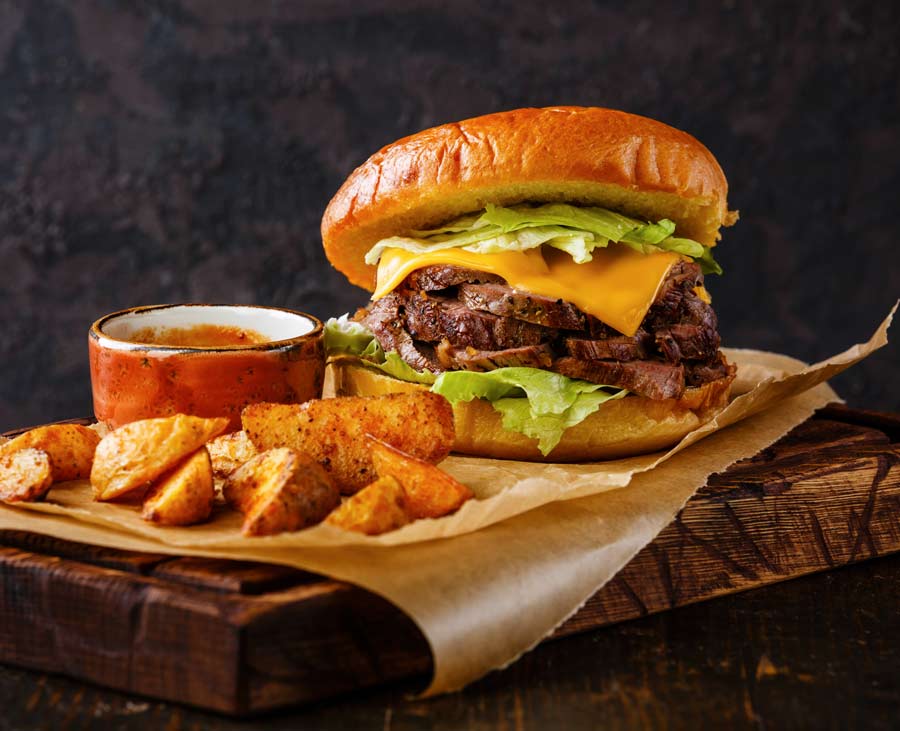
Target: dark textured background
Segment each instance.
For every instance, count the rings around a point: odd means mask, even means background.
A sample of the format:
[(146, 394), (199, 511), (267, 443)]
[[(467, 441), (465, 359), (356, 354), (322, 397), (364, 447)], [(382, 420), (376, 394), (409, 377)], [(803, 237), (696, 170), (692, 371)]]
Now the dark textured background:
[[(658, 118), (698, 136), (717, 155), (731, 183), (731, 204), (743, 213), (717, 252), (726, 276), (709, 280), (726, 345), (773, 349), (812, 361), (866, 337), (900, 293), (900, 258), (894, 224), (900, 186), (899, 4), (891, 2), (569, 2), (407, 2), (196, 0), (113, 1), (0, 0), (0, 429), (88, 413), (91, 409), (85, 333), (92, 320), (109, 311), (154, 302), (205, 301), (274, 304), (328, 316), (356, 307), (365, 297), (329, 269), (319, 247), (318, 220), (328, 200), (352, 168), (381, 146), (403, 135), (446, 121), (526, 105), (575, 104), (612, 106)], [(900, 410), (900, 349), (893, 345), (834, 383), (852, 405)]]

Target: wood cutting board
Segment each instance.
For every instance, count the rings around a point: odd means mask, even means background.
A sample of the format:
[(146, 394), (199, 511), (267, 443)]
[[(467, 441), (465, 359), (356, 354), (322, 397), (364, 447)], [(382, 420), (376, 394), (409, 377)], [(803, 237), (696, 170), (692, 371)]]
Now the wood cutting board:
[[(385, 600), (347, 584), (284, 567), (254, 563), (127, 552), (74, 543), (32, 533), (0, 531), (0, 661), (66, 675), (117, 689), (237, 715), (246, 715), (332, 696), (359, 688), (430, 672), (428, 644), (411, 620)], [(900, 417), (831, 406), (752, 458), (713, 476), (665, 530), (548, 639), (584, 631), (900, 550)]]

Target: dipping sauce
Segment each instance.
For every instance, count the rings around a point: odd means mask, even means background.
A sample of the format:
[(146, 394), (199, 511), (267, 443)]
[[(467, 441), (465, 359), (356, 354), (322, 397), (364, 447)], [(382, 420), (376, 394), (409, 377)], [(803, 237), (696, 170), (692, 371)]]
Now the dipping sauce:
[(142, 328), (129, 335), (128, 339), (133, 342), (169, 346), (192, 347), (221, 347), (255, 345), (267, 342), (267, 338), (258, 332), (250, 329), (227, 325), (202, 324), (184, 328), (156, 328), (150, 327)]
[(88, 340), (94, 412), (98, 420), (115, 427), (137, 420), (183, 413), (207, 418), (224, 416), (229, 419), (229, 431), (242, 429), (241, 412), (249, 403), (301, 403), (321, 396), (325, 369), (322, 323), (311, 315), (285, 309), (236, 305), (178, 304), (137, 307), (101, 317), (90, 328)]

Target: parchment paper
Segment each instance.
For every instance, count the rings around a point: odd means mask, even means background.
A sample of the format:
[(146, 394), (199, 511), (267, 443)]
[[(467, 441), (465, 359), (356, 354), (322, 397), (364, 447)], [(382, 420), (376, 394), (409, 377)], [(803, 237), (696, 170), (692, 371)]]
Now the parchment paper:
[(206, 526), (162, 529), (139, 520), (136, 508), (92, 502), (87, 484), (71, 483), (52, 489), (48, 502), (0, 506), (0, 527), (45, 533), (71, 540), (133, 550), (254, 560), (290, 565), (350, 581), (389, 599), (416, 621), (433, 649), (435, 673), (426, 695), (457, 689), (493, 669), (504, 666), (535, 645), (576, 610), (664, 528), (709, 475), (763, 449), (826, 404), (840, 399), (823, 382), (884, 345), (895, 307), (870, 340), (811, 367), (784, 356), (755, 351), (727, 350), (728, 357), (739, 364), (739, 394), (717, 419), (687, 436), (679, 445), (665, 453), (595, 464), (551, 465), (452, 457), (441, 465), (475, 490), (478, 500), (468, 502), (456, 515), (433, 521), (421, 521), (382, 537), (354, 536), (325, 525), (299, 533), (252, 539), (240, 537), (238, 516), (223, 512)]

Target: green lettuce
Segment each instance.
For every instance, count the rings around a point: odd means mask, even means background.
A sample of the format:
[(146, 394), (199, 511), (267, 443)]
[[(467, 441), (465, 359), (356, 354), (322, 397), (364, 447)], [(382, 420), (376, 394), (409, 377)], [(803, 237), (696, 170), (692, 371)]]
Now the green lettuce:
[(627, 391), (569, 378), (553, 372), (527, 367), (507, 367), (485, 372), (449, 371), (439, 375), (431, 390), (442, 395), (453, 403), (480, 398), (488, 400), (501, 415), (504, 428), (522, 433), (537, 440), (539, 449), (545, 457), (558, 444), (565, 430), (581, 422), (607, 401), (624, 397)]
[(348, 354), (362, 356), (363, 352), (373, 343), (378, 344), (371, 332), (362, 324), (349, 319), (349, 315), (345, 314), (338, 318), (331, 318), (326, 322), (323, 330), (324, 346), (328, 354)]
[(346, 313), (339, 318), (331, 318), (326, 322), (323, 333), (325, 349), (328, 356), (345, 355), (356, 356), (366, 365), (398, 379), (428, 385), (434, 384), (436, 375), (429, 371), (417, 371), (408, 364), (394, 350), (386, 353), (370, 331), (360, 323), (351, 321)]
[(501, 207), (488, 204), (483, 214), (463, 217), (436, 229), (413, 232), (411, 236), (386, 238), (376, 243), (368, 252), (365, 259), (368, 264), (375, 265), (386, 248), (399, 248), (415, 253), (423, 253), (444, 249), (459, 248), (476, 253), (497, 253), (509, 251), (524, 251), (545, 245), (568, 252), (577, 264), (591, 261), (593, 249), (606, 247), (615, 242), (646, 254), (656, 251), (671, 251), (697, 259), (705, 273), (721, 273), (721, 268), (714, 260), (710, 248), (690, 239), (674, 237), (675, 225), (669, 218), (654, 223), (646, 222), (598, 207), (582, 207), (565, 204)]
[(545, 457), (558, 444), (565, 430), (581, 422), (607, 401), (624, 397), (627, 391), (571, 378), (552, 372), (528, 367), (508, 367), (486, 372), (450, 371), (437, 375), (428, 371), (417, 371), (403, 361), (396, 352), (385, 352), (369, 330), (345, 316), (332, 318), (325, 323), (324, 336), (328, 356), (355, 355), (365, 365), (402, 380), (430, 385), (433, 392), (441, 394), (452, 403), (480, 398), (487, 400), (501, 415), (504, 428), (538, 440), (538, 448)]

